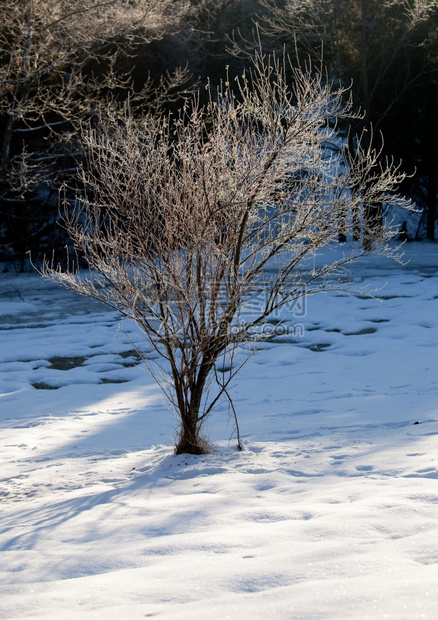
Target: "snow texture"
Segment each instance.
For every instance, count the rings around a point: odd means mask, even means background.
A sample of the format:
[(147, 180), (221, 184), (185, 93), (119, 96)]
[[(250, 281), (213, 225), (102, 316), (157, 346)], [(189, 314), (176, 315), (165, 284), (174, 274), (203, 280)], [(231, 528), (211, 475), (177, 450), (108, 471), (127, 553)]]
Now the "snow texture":
[(245, 447), (238, 453), (227, 403), (218, 407), (205, 430), (216, 451), (208, 456), (173, 456), (176, 423), (135, 350), (145, 345), (136, 327), (102, 306), (31, 276), (0, 275), (0, 618), (5, 619), (75, 620), (155, 617), (161, 620), (193, 619), (409, 619), (438, 617), (438, 247), (435, 243), (406, 244), (407, 266), (381, 259), (368, 259), (352, 268), (358, 284), (376, 288), (375, 298), (332, 293), (308, 297), (305, 307), (286, 309), (271, 335), (234, 381), (233, 395)]

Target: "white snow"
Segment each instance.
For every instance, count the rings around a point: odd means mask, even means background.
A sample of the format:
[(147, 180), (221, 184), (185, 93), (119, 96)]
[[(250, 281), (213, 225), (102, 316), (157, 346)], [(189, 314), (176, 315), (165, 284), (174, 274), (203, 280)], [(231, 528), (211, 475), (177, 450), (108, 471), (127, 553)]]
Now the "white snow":
[[(176, 422), (162, 402), (161, 393), (136, 357), (135, 348), (143, 343), (134, 325), (120, 321), (115, 313), (33, 276), (0, 275), (0, 618), (13, 619), (191, 619), (410, 619), (438, 617), (438, 244), (406, 244), (407, 266), (374, 258), (354, 266), (353, 277), (377, 290), (377, 299), (331, 293), (307, 298), (305, 311), (281, 315), (285, 322), (236, 377), (233, 393), (245, 449), (237, 452), (227, 405), (219, 406), (205, 429), (216, 450), (208, 456), (173, 456)], [(305, 330), (294, 332), (292, 320)]]

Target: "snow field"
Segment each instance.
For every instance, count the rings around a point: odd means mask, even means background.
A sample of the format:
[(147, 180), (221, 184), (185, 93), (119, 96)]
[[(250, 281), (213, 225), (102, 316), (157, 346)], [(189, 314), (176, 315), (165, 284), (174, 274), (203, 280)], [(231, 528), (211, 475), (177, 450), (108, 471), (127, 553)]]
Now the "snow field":
[[(407, 266), (374, 259), (353, 267), (354, 278), (376, 289), (376, 299), (332, 293), (307, 298), (305, 316), (282, 315), (286, 329), (273, 334), (236, 377), (233, 395), (245, 448), (241, 453), (235, 449), (234, 429), (226, 403), (218, 407), (205, 430), (216, 451), (205, 456), (172, 455), (176, 424), (134, 350), (143, 346), (141, 335), (129, 322), (120, 323), (116, 314), (32, 276), (0, 276), (0, 617), (5, 620), (114, 618), (211, 619), (319, 619), (436, 618), (438, 614), (438, 387), (437, 364), (438, 326), (438, 247), (434, 244), (407, 244)], [(297, 322), (303, 325), (304, 333), (292, 333)]]

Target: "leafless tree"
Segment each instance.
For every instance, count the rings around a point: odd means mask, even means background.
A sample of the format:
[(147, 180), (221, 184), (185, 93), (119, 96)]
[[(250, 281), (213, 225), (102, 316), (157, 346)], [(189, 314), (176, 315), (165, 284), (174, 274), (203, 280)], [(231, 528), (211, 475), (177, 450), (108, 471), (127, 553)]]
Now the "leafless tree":
[[(1, 0), (0, 12), (0, 229), (6, 224), (14, 227), (17, 219), (22, 236), (26, 236), (26, 222), (31, 230), (38, 230), (39, 216), (28, 206), (36, 189), (41, 195), (44, 184), (51, 191), (57, 176), (75, 168), (74, 158), (78, 153), (77, 127), (84, 120), (97, 113), (98, 107), (115, 98), (130, 86), (129, 76), (123, 68), (129, 66), (128, 55), (133, 53), (137, 45), (162, 37), (164, 33), (174, 33), (180, 26), (180, 19), (187, 7), (185, 3), (164, 0)], [(48, 224), (42, 215), (42, 226)], [(181, 72), (174, 84), (180, 83)]]
[[(321, 76), (258, 53), (251, 68), (232, 85), (226, 81), (216, 90), (211, 88), (208, 106), (187, 105), (177, 119), (146, 116), (139, 122), (126, 112), (124, 120), (107, 118), (83, 135), (87, 161), (80, 172), (84, 193), (77, 196), (74, 216), (67, 208), (64, 223), (79, 255), (87, 260), (90, 271), (83, 273), (72, 258), (67, 271), (46, 261), (41, 273), (47, 278), (118, 310), (121, 314), (134, 320), (162, 359), (153, 372), (175, 410), (181, 426), (175, 452), (202, 453), (210, 449), (201, 432), (202, 424), (221, 398), (229, 399), (230, 382), (238, 368), (234, 363), (236, 350), (275, 310), (303, 296), (333, 288), (348, 289), (342, 268), (365, 253), (360, 243), (345, 247), (345, 252), (315, 268), (313, 261), (315, 249), (330, 245), (356, 205), (375, 200), (406, 207), (410, 204), (395, 191), (403, 175), (396, 166), (379, 163), (379, 154), (368, 145), (364, 150), (359, 143), (355, 156), (345, 160), (328, 147), (336, 139), (336, 122), (352, 112), (343, 102), (345, 91), (332, 89)], [(386, 223), (374, 249), (384, 255), (394, 254), (388, 242), (397, 229)], [(242, 309), (255, 290), (263, 291), (263, 299), (254, 315), (242, 317)], [(292, 85), (288, 84), (286, 67), (293, 75)]]
[[(289, 0), (280, 3), (275, 0), (260, 0), (269, 11), (264, 17), (265, 27), (261, 29), (274, 37), (296, 39), (307, 54), (319, 58), (323, 55), (327, 64), (337, 77), (348, 83), (353, 75), (358, 75), (357, 91), (362, 95), (360, 103), (364, 110), (363, 125), (368, 127), (370, 123), (369, 115), (380, 89), (384, 87), (394, 70), (393, 66), (401, 50), (417, 45), (428, 46), (431, 33), (426, 29), (422, 31), (423, 38), (418, 38), (418, 30), (429, 22), (430, 28), (434, 27), (431, 17), (438, 9), (438, 0)], [(409, 86), (410, 75), (399, 68), (398, 87), (388, 102), (388, 110)], [(374, 122), (375, 129), (379, 129), (378, 120)]]
[[(352, 90), (355, 102), (364, 111), (360, 124), (371, 137), (371, 126), (376, 134), (393, 117), (400, 102), (408, 97), (414, 85), (420, 82), (423, 73), (430, 72), (430, 64), (426, 56), (436, 40), (436, 21), (438, 13), (438, 0), (287, 0), (283, 2), (276, 0), (260, 0), (269, 11), (262, 18), (262, 31), (270, 35), (273, 40), (292, 43), (299, 51), (321, 59), (332, 74), (346, 84), (352, 82)], [(378, 222), (382, 213), (381, 205), (369, 205), (368, 223)], [(433, 229), (435, 224), (435, 195), (432, 196), (430, 212)], [(418, 63), (418, 56), (414, 58), (415, 50), (421, 49), (424, 57), (423, 62)], [(367, 235), (363, 235), (364, 244), (368, 244), (372, 241)], [(354, 226), (353, 235), (358, 238), (358, 229)]]
[[(26, 134), (38, 131), (41, 127), (54, 129), (59, 125), (95, 110), (97, 101), (102, 101), (102, 93), (111, 91), (122, 85), (123, 81), (114, 74), (113, 68), (121, 46), (160, 37), (166, 29), (176, 28), (178, 10), (170, 11), (171, 0), (95, 0), (91, 2), (83, 0), (5, 0), (0, 9), (0, 114), (6, 118), (1, 148), (1, 166), (6, 170), (11, 164), (11, 143), (14, 133)], [(86, 66), (91, 67), (93, 59), (100, 63), (100, 77), (95, 71), (85, 79), (83, 73)], [(182, 3), (172, 3), (181, 9)]]

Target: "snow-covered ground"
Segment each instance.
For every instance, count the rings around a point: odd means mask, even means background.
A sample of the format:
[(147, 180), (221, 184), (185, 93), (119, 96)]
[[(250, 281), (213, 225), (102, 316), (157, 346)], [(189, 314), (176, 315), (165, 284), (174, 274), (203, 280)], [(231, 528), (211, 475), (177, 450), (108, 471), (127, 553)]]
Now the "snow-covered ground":
[(136, 357), (135, 346), (142, 343), (137, 330), (113, 312), (33, 276), (0, 275), (0, 618), (5, 619), (181, 619), (389, 618), (393, 619), (438, 618), (438, 244), (406, 244), (407, 266), (375, 258), (353, 267), (359, 283), (379, 287), (376, 299), (332, 293), (309, 298), (305, 307), (290, 309), (290, 316), (242, 370), (233, 392), (245, 448), (237, 452), (227, 406), (217, 408), (206, 431), (216, 450), (209, 456), (173, 456), (176, 422), (161, 401), (161, 394)]

